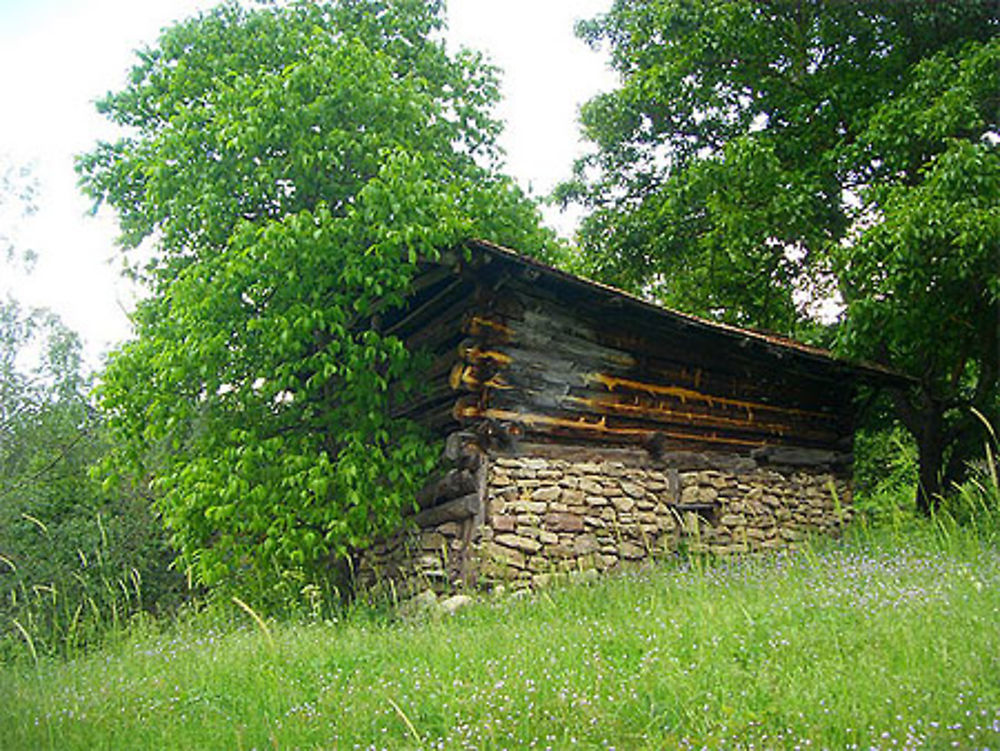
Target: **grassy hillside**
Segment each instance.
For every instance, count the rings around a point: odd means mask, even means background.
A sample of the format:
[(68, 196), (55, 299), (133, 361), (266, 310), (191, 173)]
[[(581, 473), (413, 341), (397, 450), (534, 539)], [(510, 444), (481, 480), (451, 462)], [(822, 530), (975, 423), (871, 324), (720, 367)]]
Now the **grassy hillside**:
[(0, 746), (4, 749), (72, 749), (593, 748), (996, 747), (1000, 742), (1000, 553), (959, 535), (908, 533), (763, 560), (679, 564), (604, 581), (573, 585), (525, 597), (498, 596), (446, 617), (430, 614), (404, 619), (361, 609), (336, 622), (258, 627), (248, 615), (243, 624), (226, 625), (204, 615), (167, 627), (149, 627), (109, 649), (70, 661), (24, 661), (0, 669)]

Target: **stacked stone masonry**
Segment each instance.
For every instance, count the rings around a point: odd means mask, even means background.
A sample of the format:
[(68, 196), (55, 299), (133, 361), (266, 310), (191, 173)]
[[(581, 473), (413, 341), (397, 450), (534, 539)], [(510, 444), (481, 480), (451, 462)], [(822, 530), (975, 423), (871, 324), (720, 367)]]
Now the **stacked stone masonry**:
[(849, 486), (845, 478), (826, 469), (758, 466), (753, 460), (727, 458), (714, 463), (702, 456), (697, 468), (646, 466), (620, 461), (577, 461), (532, 457), (489, 457), (483, 512), (464, 521), (451, 521), (424, 529), (404, 532), (366, 552), (361, 564), (364, 584), (389, 583), (403, 596), (428, 588), (440, 591), (462, 587), (488, 587), (502, 581), (518, 586), (542, 586), (555, 576), (590, 570), (605, 571), (632, 566), (682, 550), (720, 555), (744, 554), (793, 547), (809, 534), (837, 534), (851, 516)]

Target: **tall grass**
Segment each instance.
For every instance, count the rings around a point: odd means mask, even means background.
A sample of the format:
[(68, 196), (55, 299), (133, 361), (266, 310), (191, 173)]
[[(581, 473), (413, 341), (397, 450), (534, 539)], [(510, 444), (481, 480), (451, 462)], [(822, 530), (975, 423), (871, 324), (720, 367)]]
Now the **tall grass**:
[(816, 545), (795, 556), (684, 564), (524, 596), (488, 599), (452, 617), (426, 616), (412, 621), (360, 608), (336, 621), (306, 625), (268, 623), (264, 632), (249, 602), (237, 625), (200, 616), (163, 627), (148, 625), (125, 644), (67, 662), (42, 658), (37, 666), (23, 663), (0, 670), (0, 746), (11, 748), (247, 749), (252, 748), (793, 748), (994, 747), (1000, 743), (1000, 563), (998, 552), (957, 527), (947, 540), (927, 526), (921, 534), (895, 536), (874, 530), (841, 544)]
[[(15, 660), (19, 654), (29, 654), (36, 662), (40, 655), (68, 658), (76, 656), (88, 647), (104, 643), (108, 638), (126, 633), (129, 627), (146, 612), (142, 576), (138, 567), (123, 565), (121, 551), (112, 550), (100, 513), (95, 516), (94, 523), (99, 531), (96, 544), (88, 550), (77, 548), (69, 564), (63, 562), (67, 557), (43, 521), (29, 514), (21, 514), (42, 539), (28, 549), (37, 557), (45, 557), (43, 561), (21, 558), (20, 566), (7, 556), (0, 556), (0, 568), (4, 569), (0, 579), (0, 662)], [(43, 569), (49, 576), (43, 579), (37, 575)]]
[(952, 488), (952, 492), (943, 499), (937, 516), (937, 520), (943, 534), (947, 535), (956, 527), (962, 527), (979, 539), (992, 544), (1000, 544), (1000, 471), (997, 460), (997, 453), (1000, 448), (1000, 441), (990, 422), (979, 411), (974, 411), (987, 431), (983, 458), (969, 467), (968, 479)]

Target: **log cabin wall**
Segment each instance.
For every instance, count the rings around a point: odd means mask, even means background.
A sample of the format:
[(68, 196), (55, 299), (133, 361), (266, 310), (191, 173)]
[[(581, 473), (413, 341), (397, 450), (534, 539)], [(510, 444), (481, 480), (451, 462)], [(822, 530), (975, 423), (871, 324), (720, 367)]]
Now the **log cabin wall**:
[(490, 246), (475, 244), (470, 252), (426, 269), (409, 304), (387, 325), (413, 345), (426, 348), (431, 366), (426, 395), (399, 410), (449, 437), (442, 474), (423, 493), (409, 528), (363, 553), (362, 582), (391, 581), (397, 590), (489, 585), (501, 580), (538, 585), (559, 574), (627, 567), (680, 549), (730, 555), (793, 546), (809, 532), (837, 533), (850, 516), (850, 471), (854, 421), (853, 394), (860, 370), (807, 347), (670, 313), (611, 289), (580, 280)]
[(655, 451), (702, 449), (735, 452), (781, 446), (837, 453), (849, 452), (853, 433), (853, 380), (848, 371), (780, 346), (739, 337), (726, 330), (688, 323), (684, 318), (656, 317), (621, 296), (597, 295), (527, 274), (488, 266), (479, 272), (479, 308), (464, 321), (465, 335), (451, 379), (452, 387), (467, 392), (456, 401), (455, 416), (464, 424), (490, 420), (505, 428), (514, 440), (523, 437), (538, 441), (609, 445), (644, 445)]

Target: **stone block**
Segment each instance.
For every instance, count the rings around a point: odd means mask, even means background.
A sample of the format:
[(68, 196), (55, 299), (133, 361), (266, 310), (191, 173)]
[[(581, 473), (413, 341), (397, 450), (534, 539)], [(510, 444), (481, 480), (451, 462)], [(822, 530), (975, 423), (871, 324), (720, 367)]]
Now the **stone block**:
[(554, 560), (563, 559), (570, 559), (575, 557), (575, 552), (570, 542), (558, 542), (560, 543), (546, 547), (546, 554), (549, 558)]
[(542, 555), (538, 555), (529, 557), (526, 568), (530, 571), (535, 572), (547, 572), (552, 570), (552, 562), (546, 557)]
[(597, 552), (600, 547), (596, 538), (592, 535), (580, 535), (574, 540), (573, 547), (574, 553), (578, 556), (588, 555)]
[(621, 462), (605, 461), (600, 464), (599, 471), (602, 475), (609, 477), (619, 477), (625, 474), (625, 465)]
[(646, 494), (646, 489), (637, 483), (633, 482), (623, 482), (621, 485), (622, 492), (633, 498), (643, 498)]
[(541, 530), (536, 526), (523, 526), (519, 525), (515, 531), (516, 535), (536, 540), (540, 538)]
[(541, 543), (536, 540), (527, 537), (514, 534), (500, 534), (495, 537), (495, 543), (510, 548), (530, 553), (536, 553), (541, 547)]
[(570, 581), (577, 583), (595, 582), (598, 578), (598, 572), (592, 568), (584, 568), (586, 569), (571, 571), (569, 574)]
[(635, 501), (633, 497), (621, 496), (611, 498), (611, 501), (618, 511), (624, 513), (630, 512), (635, 506)]
[(692, 485), (683, 488), (680, 498), (680, 502), (683, 504), (695, 503), (700, 502), (701, 497), (700, 493), (701, 489), (698, 485)]
[(547, 509), (547, 505), (546, 503), (533, 500), (518, 500), (509, 505), (515, 511), (519, 513), (526, 513), (539, 514), (544, 513)]
[(452, 615), (464, 608), (472, 604), (473, 600), (470, 596), (462, 594), (456, 594), (440, 602), (439, 606), (445, 614)]
[(516, 527), (516, 521), (514, 517), (509, 515), (497, 515), (492, 518), (491, 526), (498, 532), (512, 532)]
[(489, 559), (502, 565), (520, 569), (524, 568), (526, 562), (526, 558), (524, 554), (518, 550), (492, 542), (485, 545), (483, 549)]
[[(542, 504), (558, 500), (563, 493), (563, 489), (554, 485), (548, 485), (537, 488), (531, 494), (532, 501), (542, 502)], [(545, 509), (541, 509), (537, 512), (540, 512)]]
[(578, 515), (570, 513), (550, 513), (545, 515), (544, 522), (545, 526), (550, 530), (558, 532), (582, 532), (584, 529), (584, 522), (582, 517)]
[(703, 486), (699, 488), (698, 500), (703, 503), (711, 503), (716, 501), (719, 495), (718, 491), (715, 487), (709, 486)]
[(625, 559), (634, 560), (647, 557), (646, 549), (642, 545), (628, 541), (624, 541), (618, 547), (618, 552), (621, 558)]

